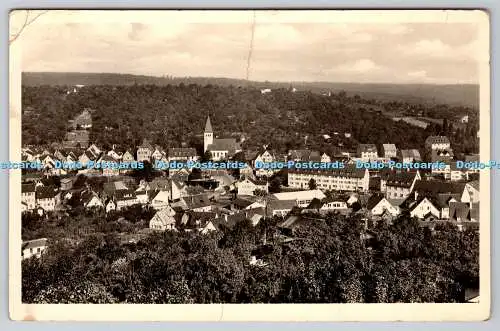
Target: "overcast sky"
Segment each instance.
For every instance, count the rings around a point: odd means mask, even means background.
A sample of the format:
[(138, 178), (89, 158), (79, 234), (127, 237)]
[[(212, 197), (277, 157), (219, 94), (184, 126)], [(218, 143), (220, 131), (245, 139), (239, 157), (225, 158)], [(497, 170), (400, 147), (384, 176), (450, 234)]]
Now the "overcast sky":
[[(417, 83), (478, 83), (478, 70), (479, 28), (475, 22), (410, 22), (400, 21), (370, 22), (358, 19), (351, 22), (332, 22), (325, 20), (275, 20), (257, 12), (255, 19), (253, 48), (250, 53), (253, 15), (249, 10), (230, 20), (215, 19), (211, 20), (173, 20), (168, 17), (138, 15), (109, 20), (100, 18), (113, 16), (87, 12), (62, 19), (59, 12), (49, 12), (41, 16), (31, 25), (26, 28), (15, 42), (22, 45), (22, 71), (92, 72), (127, 73), (148, 75), (199, 76), (210, 76), (240, 78), (246, 78), (248, 56), (251, 52), (249, 75), (250, 80)], [(15, 33), (17, 27), (23, 20), (25, 12), (17, 12), (12, 20), (11, 33)]]

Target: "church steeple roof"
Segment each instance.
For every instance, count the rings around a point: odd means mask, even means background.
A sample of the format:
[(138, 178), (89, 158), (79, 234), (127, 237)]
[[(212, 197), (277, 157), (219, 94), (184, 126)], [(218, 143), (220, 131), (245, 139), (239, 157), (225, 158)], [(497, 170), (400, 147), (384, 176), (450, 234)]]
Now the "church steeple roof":
[(207, 132), (212, 133), (213, 131), (210, 119), (210, 118), (208, 115), (205, 127), (205, 132)]

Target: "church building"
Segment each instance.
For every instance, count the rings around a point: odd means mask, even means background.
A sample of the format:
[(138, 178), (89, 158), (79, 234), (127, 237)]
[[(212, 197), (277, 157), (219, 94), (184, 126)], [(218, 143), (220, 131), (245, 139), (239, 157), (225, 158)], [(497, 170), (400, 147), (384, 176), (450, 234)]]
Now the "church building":
[(231, 157), (242, 150), (238, 142), (233, 138), (214, 138), (214, 134), (210, 119), (208, 115), (207, 119), (204, 132), (204, 152), (210, 151), (212, 160), (216, 161), (229, 159)]

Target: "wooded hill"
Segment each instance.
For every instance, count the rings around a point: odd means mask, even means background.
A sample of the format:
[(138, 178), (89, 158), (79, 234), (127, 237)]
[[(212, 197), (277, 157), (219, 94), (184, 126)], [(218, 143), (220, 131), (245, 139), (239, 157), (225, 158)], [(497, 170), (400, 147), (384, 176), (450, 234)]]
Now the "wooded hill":
[(301, 91), (310, 91), (316, 93), (326, 93), (330, 91), (334, 93), (344, 91), (349, 95), (358, 95), (366, 99), (376, 99), (385, 101), (392, 100), (407, 102), (430, 104), (445, 104), (478, 107), (479, 101), (479, 86), (471, 84), (449, 85), (415, 84), (383, 84), (316, 82), (262, 82), (239, 79), (208, 77), (187, 77), (153, 76), (107, 73), (80, 73), (70, 72), (66, 73), (52, 72), (24, 72), (22, 76), (23, 85), (30, 86), (48, 85), (71, 86), (79, 84), (84, 85), (141, 85), (145, 84), (162, 85), (177, 85), (181, 83), (188, 84), (250, 87), (259, 88), (288, 88), (292, 86)]

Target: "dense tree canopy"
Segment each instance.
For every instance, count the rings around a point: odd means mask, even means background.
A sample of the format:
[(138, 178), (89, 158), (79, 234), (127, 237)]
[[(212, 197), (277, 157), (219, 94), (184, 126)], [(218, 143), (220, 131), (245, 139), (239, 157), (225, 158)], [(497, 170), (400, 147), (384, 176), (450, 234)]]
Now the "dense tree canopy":
[[(295, 229), (293, 241), (285, 243), (276, 235), (278, 219), (264, 219), (255, 228), (247, 222), (240, 222), (231, 228), (225, 227), (208, 235), (180, 232), (154, 233), (135, 243), (124, 243), (119, 239), (117, 231), (109, 228), (83, 237), (74, 243), (64, 239), (50, 240), (48, 249), (41, 259), (33, 258), (23, 261), (23, 283), (22, 293), (24, 302), (154, 303), (295, 303), (392, 302), (463, 302), (465, 287), (478, 287), (478, 233), (473, 231), (458, 231), (454, 226), (444, 226), (433, 232), (419, 226), (418, 222), (404, 215), (391, 226), (381, 222), (373, 228), (371, 240), (359, 234), (364, 233), (364, 222), (358, 218), (329, 214), (324, 219), (311, 215), (305, 224)], [(258, 266), (249, 264), (252, 251), (261, 246), (264, 237), (271, 248), (265, 259), (267, 266)]]

